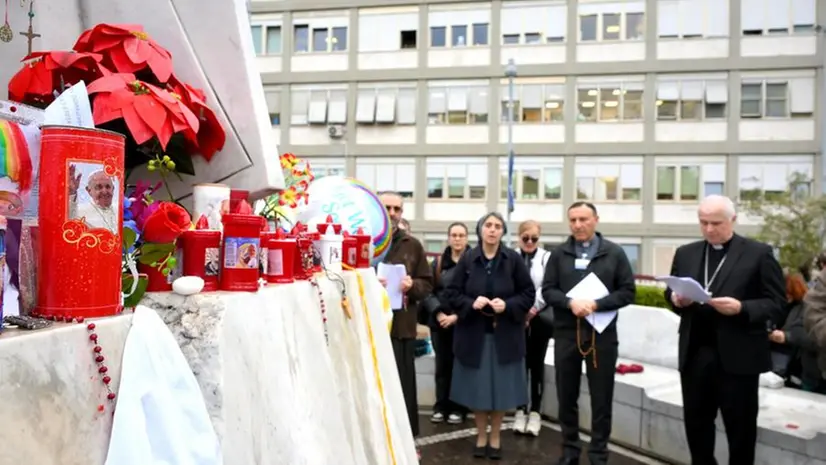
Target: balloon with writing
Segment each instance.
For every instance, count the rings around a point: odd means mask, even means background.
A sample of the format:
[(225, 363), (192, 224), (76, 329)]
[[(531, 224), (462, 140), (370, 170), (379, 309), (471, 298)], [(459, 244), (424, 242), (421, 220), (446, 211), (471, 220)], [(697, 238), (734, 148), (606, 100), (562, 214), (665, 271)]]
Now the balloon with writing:
[(354, 235), (360, 227), (372, 236), (372, 263), (377, 264), (383, 259), (389, 249), (392, 233), (392, 228), (389, 217), (383, 205), (372, 189), (356, 179), (337, 176), (329, 176), (313, 181), (308, 191), (309, 197), (309, 204), (298, 214), (298, 220), (305, 224), (312, 225), (324, 222), (328, 215), (332, 216), (333, 221), (342, 225), (344, 230)]

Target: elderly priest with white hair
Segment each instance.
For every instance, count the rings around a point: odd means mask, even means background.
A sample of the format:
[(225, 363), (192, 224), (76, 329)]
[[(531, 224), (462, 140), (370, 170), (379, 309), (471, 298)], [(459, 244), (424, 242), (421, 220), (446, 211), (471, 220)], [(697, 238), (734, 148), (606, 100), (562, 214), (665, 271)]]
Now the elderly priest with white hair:
[(767, 327), (769, 321), (781, 321), (785, 302), (785, 288), (782, 270), (769, 245), (738, 235), (734, 231), (736, 212), (734, 203), (727, 197), (715, 195), (706, 197), (697, 209), (700, 229), (704, 239), (681, 246), (676, 250), (671, 270), (672, 276), (693, 278), (712, 295), (708, 303), (693, 302), (667, 288), (665, 296), (681, 319), (679, 330), (679, 366), (682, 387), (684, 423), (692, 465), (715, 465), (715, 421), (719, 409), (725, 427), (731, 465), (754, 465), (757, 431), (759, 374), (772, 370)]

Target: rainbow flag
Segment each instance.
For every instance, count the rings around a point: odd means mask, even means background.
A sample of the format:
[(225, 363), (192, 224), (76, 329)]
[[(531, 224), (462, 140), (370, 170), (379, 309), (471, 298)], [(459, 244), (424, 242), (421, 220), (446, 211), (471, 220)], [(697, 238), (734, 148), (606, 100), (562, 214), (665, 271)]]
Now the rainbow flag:
[(4, 120), (0, 120), (0, 178), (4, 177), (8, 177), (18, 185), (19, 193), (26, 193), (31, 189), (32, 185), (33, 170), (31, 156), (26, 138), (18, 123)]

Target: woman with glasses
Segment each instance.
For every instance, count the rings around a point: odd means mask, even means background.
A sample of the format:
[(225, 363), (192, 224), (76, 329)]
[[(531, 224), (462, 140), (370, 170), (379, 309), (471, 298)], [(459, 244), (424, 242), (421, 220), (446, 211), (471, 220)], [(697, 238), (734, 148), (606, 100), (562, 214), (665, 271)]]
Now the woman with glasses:
[(434, 292), (441, 302), (441, 306), (430, 319), (429, 323), (435, 356), (435, 386), (436, 402), (431, 422), (440, 423), (446, 420), (451, 424), (458, 424), (463, 422), (467, 413), (465, 408), (450, 400), (451, 381), (454, 361), (453, 347), (454, 329), (458, 317), (444, 297), (444, 291), (455, 275), (456, 266), (460, 259), (470, 248), (468, 244), (468, 227), (463, 223), (457, 222), (450, 225), (448, 229), (448, 246), (440, 256), (433, 261)]
[(516, 433), (538, 436), (541, 428), (541, 419), (540, 412), (543, 394), (544, 380), (545, 357), (553, 327), (553, 313), (547, 308), (541, 295), (541, 285), (546, 265), (551, 254), (539, 245), (541, 230), (539, 222), (532, 220), (528, 220), (521, 223), (518, 228), (518, 235), (519, 239), (518, 252), (529, 271), (534, 285), (537, 290), (533, 305), (527, 314), (526, 331), (526, 368), (530, 390), (530, 404), (521, 406), (517, 411), (513, 428)]
[[(517, 252), (503, 245), (501, 240), (506, 231), (505, 221), (500, 214), (493, 212), (481, 217), (476, 228), (479, 245), (463, 255), (459, 261), (445, 294), (447, 301), (458, 317), (454, 331), (454, 351), (455, 357), (451, 389), (451, 400), (467, 407), (474, 412), (477, 435), (476, 445), (473, 451), (475, 457), (487, 457), (493, 460), (501, 460), (501, 428), (505, 412), (527, 403), (527, 389), (525, 367), (525, 327), (526, 317), (535, 300), (536, 290), (524, 262)], [(486, 431), (490, 425), (490, 436)]]

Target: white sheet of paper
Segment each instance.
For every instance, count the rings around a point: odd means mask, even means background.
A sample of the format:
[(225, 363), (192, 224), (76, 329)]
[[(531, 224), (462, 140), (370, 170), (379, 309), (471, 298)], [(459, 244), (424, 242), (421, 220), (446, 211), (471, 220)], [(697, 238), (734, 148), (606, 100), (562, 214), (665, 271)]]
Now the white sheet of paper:
[[(611, 293), (598, 277), (593, 272), (590, 273), (565, 295), (572, 299), (578, 299), (597, 300), (607, 296)], [(606, 311), (604, 312), (595, 312), (585, 318), (585, 319), (598, 333), (602, 333), (611, 323), (617, 316), (617, 311)]]
[(43, 123), (45, 125), (55, 125), (70, 126), (88, 128), (95, 128), (87, 90), (85, 83), (82, 81), (65, 90), (59, 97), (46, 108)]
[(700, 303), (707, 303), (711, 298), (711, 294), (704, 289), (697, 281), (690, 277), (662, 276), (664, 277), (657, 277), (655, 280), (663, 282), (675, 293), (684, 298)]
[(392, 265), (394, 264), (379, 263), (377, 270), (378, 277), (386, 280), (386, 288), (390, 302), (391, 308), (395, 311), (403, 308), (403, 293), (401, 289), (402, 280), (407, 274), (405, 266), (400, 264)]

